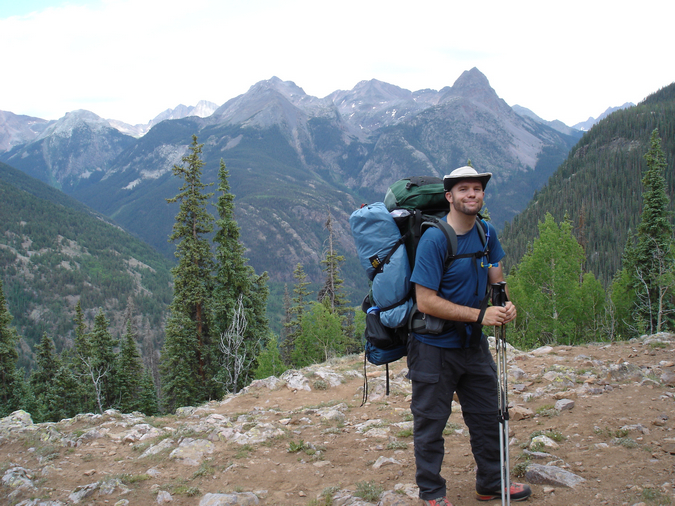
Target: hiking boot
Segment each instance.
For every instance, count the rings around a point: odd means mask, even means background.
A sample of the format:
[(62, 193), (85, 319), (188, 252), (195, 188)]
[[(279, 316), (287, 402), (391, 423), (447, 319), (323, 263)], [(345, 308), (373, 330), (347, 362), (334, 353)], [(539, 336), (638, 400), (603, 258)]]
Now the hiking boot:
[[(530, 486), (519, 483), (511, 483), (510, 488), (510, 501), (517, 501), (526, 500), (531, 494)], [(500, 490), (492, 491), (476, 490), (477, 500), (486, 501), (497, 499), (501, 499), (502, 495)]]
[(426, 506), (453, 506), (447, 499), (447, 497), (439, 497), (439, 498), (427, 501), (428, 500), (423, 500), (423, 504)]

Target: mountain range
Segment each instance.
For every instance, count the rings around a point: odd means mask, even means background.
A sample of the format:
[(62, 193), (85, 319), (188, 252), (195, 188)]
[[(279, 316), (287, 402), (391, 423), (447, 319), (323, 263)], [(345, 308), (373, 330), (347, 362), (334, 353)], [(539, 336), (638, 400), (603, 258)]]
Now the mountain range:
[(54, 122), (7, 114), (13, 126), (6, 142), (9, 120), (0, 125), (8, 150), (0, 154), (0, 160), (54, 186), (105, 215), (170, 258), (174, 247), (167, 242), (177, 209), (165, 201), (176, 194), (180, 183), (170, 172), (186, 153), (193, 134), (203, 143), (204, 182), (214, 182), (220, 158), (227, 164), (232, 191), (236, 197), (236, 216), (251, 265), (259, 272), (267, 270), (275, 283), (293, 283), (292, 270), (301, 262), (311, 281), (321, 282), (320, 260), (327, 233), (324, 224), (330, 211), (338, 245), (347, 258), (343, 271), (349, 288), (363, 288), (364, 284), (347, 224), (350, 213), (364, 203), (382, 200), (388, 185), (401, 178), (422, 174), (441, 176), (471, 160), (474, 167), (494, 173), (486, 198), (494, 223), (498, 228), (518, 214), (559, 165), (583, 133), (555, 122), (549, 124), (524, 108), (508, 106), (491, 87), (485, 75), (475, 68), (464, 72), (453, 85), (437, 90), (411, 91), (376, 80), (359, 82), (351, 91), (338, 90), (324, 98), (312, 97), (292, 82), (274, 78), (256, 83), (245, 93), (212, 110), (214, 104), (202, 103), (199, 107), (168, 110), (150, 123), (146, 132), (103, 119), (87, 111), (74, 111)]

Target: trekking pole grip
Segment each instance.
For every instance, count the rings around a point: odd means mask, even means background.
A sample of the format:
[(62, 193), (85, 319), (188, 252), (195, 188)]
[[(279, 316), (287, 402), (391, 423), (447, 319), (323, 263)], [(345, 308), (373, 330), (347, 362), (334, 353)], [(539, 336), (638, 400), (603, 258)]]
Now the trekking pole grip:
[(491, 284), (492, 290), (492, 306), (500, 306), (504, 307), (508, 299), (506, 293), (506, 284), (505, 280), (500, 282)]

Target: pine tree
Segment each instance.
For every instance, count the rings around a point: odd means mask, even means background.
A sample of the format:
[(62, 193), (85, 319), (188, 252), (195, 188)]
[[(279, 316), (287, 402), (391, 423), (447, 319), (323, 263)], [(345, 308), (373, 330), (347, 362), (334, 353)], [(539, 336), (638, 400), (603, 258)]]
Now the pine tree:
[(60, 359), (56, 353), (54, 341), (44, 332), (41, 341), (35, 348), (36, 354), (36, 365), (29, 378), (29, 382), (34, 399), (35, 409), (31, 411), (32, 417), (34, 422), (57, 421), (56, 415), (59, 410), (58, 406), (62, 401), (58, 392), (56, 391), (55, 382), (56, 377), (61, 365)]
[(268, 290), (268, 273), (257, 276), (245, 257), (245, 248), (240, 239), (240, 230), (234, 216), (234, 196), (231, 192), (228, 180), (229, 174), (223, 161), (221, 159), (218, 176), (219, 183), (218, 190), (216, 232), (214, 239), (216, 246), (216, 269), (212, 301), (213, 327), (217, 332), (221, 355), (219, 371), (215, 380), (229, 392), (235, 392), (252, 378), (255, 358), (261, 351), (263, 340), (268, 331), (268, 323), (266, 313)]
[(17, 367), (18, 356), (17, 347), (19, 340), (19, 336), (15, 328), (11, 326), (12, 316), (7, 307), (2, 282), (0, 279), (0, 417), (3, 417), (22, 407), (23, 403), (20, 395), (24, 388), (22, 384), (22, 376)]
[(213, 257), (207, 235), (213, 231), (213, 216), (206, 211), (207, 200), (213, 195), (204, 193), (205, 184), (201, 182), (203, 162), (201, 156), (203, 145), (197, 143), (197, 137), (193, 136), (190, 154), (182, 158), (184, 166), (173, 166), (173, 174), (184, 181), (177, 196), (166, 200), (170, 203), (181, 203), (169, 240), (177, 243), (176, 248), (177, 266), (172, 269), (174, 280), (174, 297), (171, 304), (162, 356), (161, 370), (163, 395), (169, 409), (184, 405), (203, 402), (209, 398), (213, 384), (212, 377), (216, 348), (208, 327), (209, 302), (212, 290)]
[(159, 405), (157, 393), (153, 377), (150, 371), (146, 369), (143, 373), (141, 380), (138, 401), (138, 410), (147, 416), (153, 416), (159, 414)]
[(95, 392), (97, 407), (100, 413), (109, 408), (116, 407), (119, 401), (118, 392), (118, 380), (117, 375), (118, 371), (117, 356), (115, 352), (116, 341), (109, 331), (109, 322), (101, 308), (94, 319), (94, 327), (89, 337), (92, 352), (90, 359), (83, 359), (90, 380)]
[(87, 411), (81, 407), (80, 403), (82, 399), (81, 392), (82, 378), (78, 378), (73, 372), (71, 366), (60, 359), (61, 364), (57, 370), (53, 381), (55, 394), (58, 399), (58, 401), (51, 413), (52, 420), (56, 421), (72, 417), (79, 413)]
[(118, 375), (119, 409), (124, 413), (130, 413), (134, 411), (140, 410), (140, 397), (141, 383), (143, 371), (142, 359), (136, 343), (136, 335), (133, 329), (132, 319), (128, 317), (126, 332), (121, 341), (120, 352), (118, 358)]
[(657, 128), (653, 129), (650, 140), (650, 148), (644, 157), (648, 168), (643, 178), (643, 208), (635, 245), (627, 247), (624, 254), (627, 269), (632, 279), (632, 287), (636, 296), (635, 320), (649, 333), (659, 332), (664, 328), (667, 318), (675, 309), (670, 299), (670, 295), (675, 287), (675, 253), (673, 246), (673, 228), (665, 178), (666, 162)]
[(306, 299), (312, 293), (306, 288), (311, 284), (306, 281), (306, 276), (302, 264), (298, 263), (293, 273), (296, 283), (293, 289), (294, 296), (291, 300), (292, 304), (289, 311), (289, 320), (286, 325), (287, 333), (286, 338), (281, 344), (281, 350), (282, 358), (287, 365), (291, 365), (293, 361), (291, 357), (295, 346), (295, 341), (302, 331), (301, 327), (301, 323), (307, 302)]
[(343, 288), (343, 281), (340, 275), (340, 264), (345, 261), (344, 256), (338, 254), (334, 246), (334, 236), (332, 215), (329, 208), (328, 213), (328, 218), (325, 225), (329, 233), (327, 241), (327, 247), (324, 254), (324, 259), (321, 261), (326, 278), (323, 288), (319, 290), (318, 297), (318, 301), (325, 304), (333, 313), (339, 316), (345, 337), (345, 342), (351, 343), (348, 347), (350, 352), (355, 352), (361, 347), (355, 336), (354, 310), (348, 303), (347, 298)]
[[(66, 369), (61, 375), (60, 380), (65, 388), (71, 382), (70, 375), (82, 381), (73, 380), (76, 387), (75, 392), (68, 395), (74, 395), (75, 402), (66, 409), (73, 409), (75, 413), (90, 412), (96, 410), (96, 394), (89, 370), (86, 364), (92, 362), (92, 348), (83, 310), (79, 299), (75, 308), (74, 327), (75, 331), (74, 346), (71, 350), (63, 349), (60, 357), (62, 364)], [(60, 409), (62, 415), (64, 410)]]

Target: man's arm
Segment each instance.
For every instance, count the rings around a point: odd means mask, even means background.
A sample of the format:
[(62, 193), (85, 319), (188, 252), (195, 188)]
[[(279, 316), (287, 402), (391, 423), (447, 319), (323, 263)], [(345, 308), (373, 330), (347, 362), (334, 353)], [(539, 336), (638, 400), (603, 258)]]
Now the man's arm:
[[(480, 313), (479, 309), (466, 306), (462, 306), (451, 302), (439, 296), (436, 291), (418, 284), (416, 284), (416, 297), (418, 309), (422, 312), (442, 319), (456, 321), (469, 322), (476, 322)], [(513, 320), (516, 316), (516, 308), (509, 300), (505, 307), (497, 306), (492, 306), (488, 307), (482, 321), (482, 325), (495, 326), (500, 326)], [(488, 283), (496, 283), (504, 280), (503, 271), (500, 265), (495, 265), (488, 270)]]

